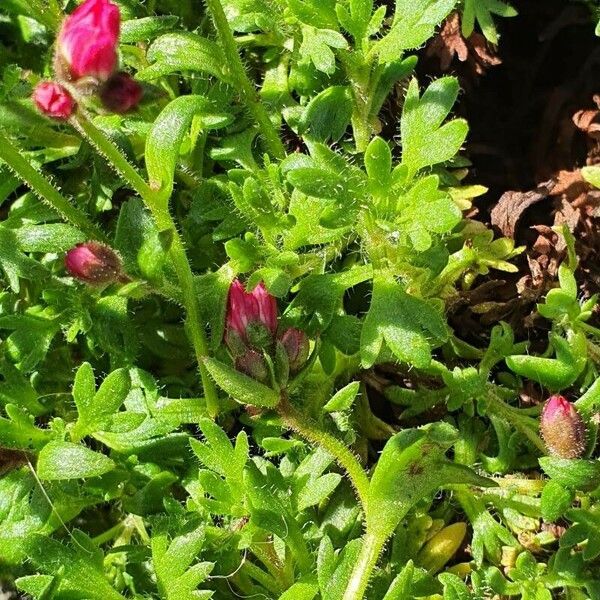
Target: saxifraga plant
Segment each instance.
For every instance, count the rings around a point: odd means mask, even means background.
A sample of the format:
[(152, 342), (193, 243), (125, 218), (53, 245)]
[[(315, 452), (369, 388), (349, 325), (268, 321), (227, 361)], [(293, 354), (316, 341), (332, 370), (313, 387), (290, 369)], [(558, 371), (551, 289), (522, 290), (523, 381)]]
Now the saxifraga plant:
[[(561, 269), (560, 288), (551, 292), (538, 312), (553, 323), (547, 355), (530, 357), (505, 323), (495, 326), (484, 349), (467, 344), (447, 324), (444, 306), (489, 270), (515, 271), (510, 261), (521, 250), (463, 215), (484, 188), (460, 184), (469, 165), (459, 154), (469, 131), (465, 120), (450, 117), (459, 92), (458, 80), (446, 76), (421, 89), (413, 74), (417, 50), (453, 10), (460, 11), (465, 36), (478, 26), (492, 43), (499, 39), (491, 15), (514, 16), (514, 9), (497, 0), (399, 0), (393, 8), (367, 0), (335, 2), (304, 0), (201, 2), (85, 0), (77, 9), (70, 3), (10, 0), (1, 8), (0, 201), (6, 208), (0, 228), (0, 256), (5, 288), (0, 295), (0, 458), (0, 561), (9, 583), (33, 598), (278, 598), (282, 600), (377, 600), (486, 598), (494, 594), (546, 600), (559, 588), (574, 598), (600, 598), (597, 573), (599, 518), (594, 492), (600, 482), (594, 451), (598, 402), (596, 329), (588, 323), (596, 299), (578, 302), (573, 252)], [(542, 428), (551, 456), (538, 432), (539, 407), (518, 408), (521, 378), (532, 379), (554, 393), (578, 383), (587, 392), (572, 406), (563, 397), (547, 418), (576, 418), (577, 449), (547, 420)], [(442, 408), (440, 420), (425, 418), (399, 432), (371, 412), (366, 383), (378, 382), (374, 366), (390, 364), (412, 377), (412, 385), (386, 385), (381, 392), (410, 419)], [(571, 524), (556, 550), (557, 534), (539, 527), (541, 519)], [(469, 534), (472, 561), (452, 561)], [(549, 480), (513, 475), (539, 466)], [(386, 117), (401, 95), (398, 123)]]

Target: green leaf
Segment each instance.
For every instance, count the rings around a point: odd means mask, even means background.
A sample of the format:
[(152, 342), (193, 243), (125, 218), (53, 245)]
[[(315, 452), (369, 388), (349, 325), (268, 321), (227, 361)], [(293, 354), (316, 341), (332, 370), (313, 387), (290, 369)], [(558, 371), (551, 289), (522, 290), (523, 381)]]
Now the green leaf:
[(581, 333), (572, 335), (570, 341), (556, 335), (551, 335), (551, 341), (556, 353), (556, 359), (526, 355), (514, 355), (506, 358), (506, 364), (516, 374), (526, 377), (543, 385), (554, 391), (560, 391), (575, 382), (585, 367), (587, 360), (587, 353), (585, 337)]
[(20, 577), (14, 581), (17, 588), (37, 600), (49, 600), (53, 597), (58, 587), (59, 579), (57, 576), (36, 574), (34, 575)]
[(85, 412), (89, 407), (96, 393), (95, 377), (92, 366), (89, 363), (83, 362), (75, 375), (72, 391), (72, 394), (79, 413)]
[(37, 465), (37, 472), (40, 479), (47, 480), (62, 480), (95, 477), (105, 474), (115, 468), (115, 463), (109, 458), (82, 445), (60, 441), (54, 441), (47, 444), (39, 453)]
[(0, 377), (2, 380), (0, 387), (0, 406), (5, 406), (11, 404), (18, 406), (35, 416), (43, 414), (47, 409), (39, 402), (37, 393), (30, 380), (25, 376), (13, 365), (7, 361), (0, 360)]
[(410, 189), (399, 198), (398, 205), (398, 215), (396, 222), (402, 229), (406, 230), (414, 248), (420, 252), (424, 252), (432, 246), (432, 234), (439, 234), (449, 233), (461, 221), (462, 213), (448, 193), (439, 190), (439, 177), (435, 174), (418, 179)]
[(401, 572), (393, 580), (383, 599), (384, 600), (404, 600), (411, 597), (413, 576), (415, 570), (413, 561), (409, 560), (407, 564), (403, 567)]
[(595, 187), (600, 188), (600, 166), (586, 166), (581, 168), (581, 174), (583, 179)]
[(237, 435), (235, 448), (224, 431), (210, 419), (202, 418), (199, 422), (199, 426), (207, 441), (203, 443), (191, 438), (190, 443), (194, 452), (198, 457), (203, 465), (224, 477), (231, 479), (234, 484), (241, 485), (243, 469), (248, 459), (249, 444), (246, 433), (242, 431)]
[(249, 462), (244, 473), (244, 484), (253, 524), (268, 532), (272, 533), (284, 540), (297, 561), (300, 572), (307, 573), (312, 570), (313, 562), (308, 550), (299, 522), (295, 519), (296, 511), (292, 512), (292, 507), (289, 500), (289, 494), (287, 489), (282, 489), (285, 485), (280, 473), (271, 465), (267, 463), (264, 474), (253, 462)]
[(287, 4), (294, 15), (300, 22), (319, 28), (335, 28), (337, 25), (336, 20), (336, 16), (334, 8), (335, 3), (330, 0), (321, 1), (319, 0), (288, 0)]
[(313, 600), (319, 591), (318, 585), (313, 583), (309, 583), (297, 582), (285, 591), (279, 598), (279, 600)]
[(229, 366), (213, 358), (205, 358), (204, 364), (210, 374), (218, 385), (233, 398), (240, 403), (255, 406), (262, 406), (270, 408), (274, 408), (280, 401), (279, 395), (275, 391)]
[(427, 367), (431, 361), (431, 350), (445, 341), (449, 335), (442, 315), (426, 301), (407, 294), (392, 277), (384, 274), (377, 274), (373, 280), (373, 294), (369, 311), (365, 320), (361, 337), (361, 356), (363, 367), (368, 368), (376, 362), (384, 340), (394, 355), (400, 360), (421, 368)]
[(462, 119), (456, 119), (441, 125), (449, 113), (458, 95), (458, 81), (452, 77), (444, 77), (432, 82), (420, 98), (416, 79), (411, 80), (406, 95), (401, 118), (402, 161), (407, 167), (411, 176), (421, 169), (425, 167), (448, 161), (456, 155), (465, 140), (468, 130), (468, 124)]
[(119, 369), (114, 371), (107, 376), (96, 393), (90, 396), (89, 392), (95, 389), (93, 375), (90, 364), (84, 363), (77, 372), (73, 393), (78, 410), (79, 418), (74, 429), (74, 435), (81, 437), (107, 428), (111, 420), (118, 411), (130, 391), (131, 383), (127, 369)]
[(124, 21), (121, 25), (120, 39), (121, 43), (133, 43), (153, 39), (158, 35), (170, 30), (177, 24), (178, 17), (174, 15), (166, 15), (162, 16), (157, 16), (145, 17), (137, 19), (131, 19)]
[(234, 274), (229, 265), (225, 265), (217, 271), (200, 276), (195, 281), (195, 287), (198, 298), (198, 302), (202, 316), (204, 321), (210, 324), (211, 340), (211, 346), (215, 351), (222, 342), (223, 338), (228, 291)]
[(381, 62), (390, 62), (400, 57), (403, 50), (417, 48), (433, 36), (435, 27), (439, 25), (455, 6), (457, 0), (396, 0), (396, 4), (394, 21), (390, 30), (375, 46)]
[(0, 445), (9, 448), (26, 450), (42, 448), (48, 441), (54, 437), (50, 430), (40, 429), (34, 426), (34, 418), (27, 413), (24, 409), (12, 404), (7, 404), (5, 410), (9, 418), (0, 417)]
[(316, 69), (330, 75), (334, 73), (335, 69), (335, 55), (331, 48), (338, 49), (343, 49), (347, 48), (348, 44), (346, 40), (339, 32), (329, 29), (318, 29), (309, 25), (304, 25), (302, 29), (303, 34), (302, 41), (300, 48), (300, 54), (310, 60), (314, 65)]
[(391, 150), (387, 142), (382, 137), (374, 137), (368, 145), (364, 155), (364, 161), (367, 174), (370, 180), (379, 187), (383, 189), (388, 185), (391, 179), (392, 161), (392, 157)]
[(565, 487), (570, 489), (587, 491), (595, 489), (600, 483), (600, 462), (597, 460), (573, 459), (567, 459), (547, 456), (539, 458), (539, 463), (542, 469), (552, 480)]
[(58, 591), (60, 597), (75, 598), (86, 598), (90, 600), (125, 600), (123, 596), (115, 590), (104, 575), (101, 561), (99, 566), (92, 558), (86, 548), (72, 549), (44, 535), (35, 534), (26, 540), (25, 546), (28, 557), (39, 570), (50, 575), (59, 575), (60, 581)]
[(19, 246), (24, 252), (64, 252), (70, 249), (78, 243), (86, 241), (86, 236), (78, 229), (70, 225), (59, 223), (54, 224), (26, 225), (14, 230)]
[(352, 405), (358, 393), (360, 385), (360, 382), (356, 381), (347, 385), (336, 393), (327, 403), (323, 408), (323, 412), (334, 412), (348, 410)]
[(306, 135), (319, 142), (338, 141), (343, 137), (350, 122), (352, 111), (352, 101), (349, 88), (345, 86), (332, 86), (317, 94), (307, 105), (299, 121), (299, 133)]
[(404, 430), (390, 439), (386, 444), (372, 475), (368, 493), (367, 528), (377, 539), (384, 540), (392, 534), (401, 520), (415, 503), (445, 485), (456, 483), (484, 486), (494, 485), (492, 481), (479, 476), (466, 467), (452, 463), (445, 458), (445, 452), (458, 440), (458, 431), (447, 423), (438, 422), (423, 430)]
[(156, 532), (151, 538), (152, 562), (156, 575), (161, 596), (168, 600), (206, 600), (212, 597), (214, 592), (209, 590), (203, 591), (197, 590), (198, 585), (206, 580), (215, 565), (210, 562), (202, 562), (193, 564), (205, 541), (205, 533), (203, 524), (190, 531), (179, 535), (170, 540), (166, 531)]
[(120, 252), (126, 272), (131, 275), (139, 273), (144, 277), (152, 281), (158, 279), (162, 271), (166, 254), (161, 244), (159, 231), (149, 212), (140, 198), (133, 198), (123, 203), (120, 210), (115, 237), (115, 248)]
[(492, 13), (502, 17), (512, 17), (517, 15), (517, 11), (507, 3), (502, 0), (464, 0), (463, 11), (461, 22), (461, 31), (463, 36), (467, 38), (471, 35), (474, 29), (475, 21), (477, 21), (483, 33), (487, 40), (494, 44), (498, 44), (498, 34), (493, 20)]
[(332, 543), (328, 537), (324, 537), (321, 542), (319, 549), (317, 565), (319, 586), (321, 591), (321, 598), (327, 598), (327, 600), (342, 600), (351, 575), (354, 568), (357, 563), (361, 548), (362, 542), (360, 539), (355, 539), (346, 544), (338, 554), (334, 554)]
[(453, 574), (449, 573), (443, 573), (438, 576), (444, 587), (444, 600), (470, 600), (474, 597), (465, 583), (460, 578)]
[(302, 511), (309, 507), (320, 504), (324, 500), (331, 495), (340, 482), (342, 478), (338, 473), (328, 473), (317, 478), (308, 481), (304, 487), (300, 491), (298, 499), (298, 510)]
[(587, 509), (572, 509), (567, 512), (566, 517), (574, 523), (560, 539), (559, 543), (561, 548), (572, 548), (573, 546), (587, 542), (584, 547), (583, 554), (584, 560), (589, 561), (596, 559), (600, 554), (600, 515), (595, 505), (591, 510)]
[(226, 72), (227, 62), (221, 48), (214, 42), (189, 32), (176, 32), (166, 34), (156, 39), (148, 51), (147, 60), (153, 64), (137, 72), (136, 78), (146, 82), (175, 72), (189, 71), (207, 73), (225, 81), (230, 81)]
[(21, 372), (30, 372), (41, 362), (45, 359), (53, 339), (60, 329), (60, 325), (56, 316), (49, 311), (42, 311), (40, 306), (30, 308), (26, 314), (7, 315), (0, 318), (0, 329), (12, 329), (13, 331), (5, 340), (5, 349), (9, 359), (13, 361)]
[(146, 166), (151, 186), (156, 189), (161, 191), (161, 198), (166, 202), (172, 193), (174, 175), (180, 149), (184, 136), (189, 130), (194, 116), (203, 113), (209, 103), (204, 97), (191, 95), (189, 96), (181, 96), (172, 101), (164, 108), (155, 121), (146, 139), (145, 156)]
[(30, 280), (44, 280), (49, 274), (46, 268), (36, 261), (23, 254), (19, 249), (19, 245), (17, 234), (13, 230), (0, 226), (0, 267), (4, 272), (11, 288), (14, 292), (18, 292), (20, 288), (19, 277)]
[(541, 513), (545, 521), (549, 522), (553, 522), (559, 519), (571, 506), (574, 499), (574, 493), (556, 480), (550, 480), (544, 486), (541, 497)]
[(373, 0), (350, 0), (349, 5), (349, 11), (341, 3), (336, 3), (336, 13), (340, 23), (354, 38), (357, 43), (361, 42), (368, 32), (374, 5)]

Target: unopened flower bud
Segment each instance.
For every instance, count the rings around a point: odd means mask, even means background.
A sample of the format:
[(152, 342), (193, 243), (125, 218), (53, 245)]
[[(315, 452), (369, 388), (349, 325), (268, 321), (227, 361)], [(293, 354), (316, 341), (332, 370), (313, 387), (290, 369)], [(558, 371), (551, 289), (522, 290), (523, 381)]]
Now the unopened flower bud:
[(73, 11), (63, 22), (58, 38), (56, 60), (56, 69), (60, 76), (74, 80), (87, 77), (91, 77), (100, 81), (106, 81), (114, 72), (117, 62), (117, 48), (120, 29), (120, 14), (118, 6), (107, 0), (86, 0)]
[(544, 406), (541, 417), (540, 430), (542, 436), (550, 454), (562, 458), (571, 459), (579, 457), (583, 454), (586, 446), (586, 427), (581, 417), (572, 403), (560, 395), (552, 395)]
[(104, 106), (111, 111), (120, 114), (125, 113), (134, 108), (138, 105), (143, 95), (143, 87), (137, 82), (127, 73), (120, 72), (113, 75), (102, 87), (100, 91), (100, 97)]
[(269, 371), (264, 357), (258, 352), (254, 350), (248, 350), (244, 355), (240, 356), (235, 359), (235, 365), (236, 369), (265, 384), (269, 378)]
[(289, 369), (292, 374), (297, 373), (303, 367), (307, 360), (309, 355), (309, 342), (308, 338), (304, 332), (295, 328), (288, 328), (281, 337), (280, 341), (286, 352), (289, 363)]
[(76, 103), (67, 89), (61, 85), (57, 83), (49, 81), (45, 81), (38, 84), (34, 90), (32, 98), (39, 110), (45, 115), (54, 119), (61, 120), (67, 120), (73, 113), (76, 107)]
[(125, 279), (122, 269), (121, 261), (118, 255), (109, 246), (93, 241), (79, 244), (67, 252), (65, 259), (65, 264), (66, 268), (73, 277), (90, 284), (106, 284)]
[(462, 544), (467, 532), (467, 525), (463, 522), (458, 522), (445, 527), (430, 539), (421, 550), (417, 558), (418, 564), (427, 570), (430, 574), (434, 574), (440, 571), (452, 558)]
[(225, 332), (225, 342), (234, 356), (242, 353), (248, 347), (262, 348), (272, 344), (277, 328), (277, 306), (275, 298), (269, 294), (262, 282), (257, 285), (251, 293), (246, 292), (242, 284), (237, 279), (232, 282), (229, 291)]

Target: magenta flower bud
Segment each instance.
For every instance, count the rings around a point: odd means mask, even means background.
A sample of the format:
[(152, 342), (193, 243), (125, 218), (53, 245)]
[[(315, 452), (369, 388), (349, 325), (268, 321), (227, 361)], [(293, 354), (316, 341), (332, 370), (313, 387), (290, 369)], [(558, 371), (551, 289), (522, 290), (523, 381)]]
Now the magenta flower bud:
[(573, 404), (561, 395), (552, 395), (544, 406), (541, 417), (540, 430), (542, 436), (550, 454), (562, 458), (571, 459), (579, 457), (585, 452), (587, 431), (583, 421)]
[(90, 284), (106, 284), (126, 279), (122, 271), (121, 261), (118, 255), (109, 246), (93, 241), (79, 244), (67, 252), (65, 258), (65, 267), (73, 277)]
[(69, 78), (76, 80), (85, 77), (92, 77), (100, 81), (106, 81), (114, 72), (117, 62), (117, 48), (120, 29), (120, 14), (118, 6), (107, 0), (86, 0), (78, 7), (64, 20), (58, 37), (57, 56), (58, 72), (64, 67)]
[(120, 114), (125, 113), (134, 108), (138, 105), (143, 95), (143, 87), (137, 82), (127, 73), (120, 72), (113, 75), (103, 86), (100, 91), (100, 97), (104, 106), (111, 111)]
[(269, 376), (269, 372), (268, 367), (264, 358), (260, 353), (251, 349), (244, 354), (235, 359), (235, 368), (253, 378), (263, 383), (267, 383)]
[(246, 292), (240, 281), (236, 279), (232, 282), (229, 291), (224, 340), (234, 355), (242, 353), (247, 346), (261, 347), (272, 344), (277, 328), (277, 306), (275, 298), (269, 294), (262, 282), (257, 285), (251, 293)]
[(61, 120), (67, 120), (73, 113), (76, 107), (76, 104), (73, 98), (66, 88), (56, 82), (46, 81), (38, 84), (34, 90), (32, 96), (34, 102), (40, 111), (45, 115), (54, 119)]
[(295, 328), (288, 328), (283, 334), (279, 340), (285, 350), (288, 358), (290, 371), (292, 374), (296, 373), (303, 367), (307, 360), (309, 355), (309, 342), (308, 338), (304, 332)]

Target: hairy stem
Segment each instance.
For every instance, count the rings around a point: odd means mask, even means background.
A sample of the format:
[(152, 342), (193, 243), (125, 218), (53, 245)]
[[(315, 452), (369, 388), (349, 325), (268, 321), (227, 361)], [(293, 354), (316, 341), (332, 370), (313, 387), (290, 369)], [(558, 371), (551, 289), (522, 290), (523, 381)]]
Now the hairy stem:
[(254, 84), (250, 81), (238, 52), (237, 46), (222, 6), (220, 0), (205, 0), (219, 37), (235, 85), (253, 118), (259, 126), (265, 145), (269, 153), (274, 158), (283, 159), (286, 154), (284, 146), (271, 120), (265, 107), (261, 102), (255, 90)]
[(141, 197), (148, 205), (148, 200), (152, 198), (153, 191), (144, 179), (103, 131), (96, 127), (83, 113), (79, 112), (78, 114), (71, 118), (72, 125), (100, 152), (123, 178)]
[(349, 450), (345, 444), (330, 434), (324, 431), (309, 417), (300, 413), (284, 398), (278, 406), (278, 410), (286, 425), (298, 433), (308, 441), (327, 450), (346, 471), (365, 512), (367, 508), (367, 503), (369, 480), (365, 471), (354, 454)]
[(535, 420), (528, 416), (520, 414), (519, 410), (505, 403), (496, 393), (489, 391), (487, 407), (488, 414), (497, 416), (507, 422), (513, 427), (519, 431), (539, 450), (544, 454), (546, 453), (546, 447), (540, 437), (536, 432), (537, 424)]
[(367, 597), (365, 594), (374, 569), (384, 545), (385, 540), (378, 536), (371, 534), (368, 530), (363, 539), (363, 543), (360, 554), (349, 581), (342, 600), (362, 600)]
[(63, 218), (77, 227), (92, 239), (105, 240), (104, 233), (81, 211), (72, 205), (45, 176), (34, 168), (22, 155), (9, 139), (0, 132), (0, 160), (4, 161), (15, 173), (22, 180), (40, 197), (56, 210)]
[(219, 404), (217, 392), (213, 382), (203, 364), (203, 358), (209, 355), (208, 344), (200, 314), (194, 282), (194, 276), (187, 258), (183, 242), (176, 225), (168, 209), (160, 197), (160, 190), (153, 190), (134, 167), (126, 159), (115, 145), (85, 115), (79, 114), (72, 118), (72, 123), (88, 141), (102, 153), (123, 178), (141, 197), (151, 212), (159, 229), (172, 232), (172, 241), (169, 253), (181, 288), (183, 305), (186, 312), (186, 328), (193, 347), (201, 378), (208, 412), (213, 417), (219, 413)]

